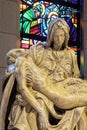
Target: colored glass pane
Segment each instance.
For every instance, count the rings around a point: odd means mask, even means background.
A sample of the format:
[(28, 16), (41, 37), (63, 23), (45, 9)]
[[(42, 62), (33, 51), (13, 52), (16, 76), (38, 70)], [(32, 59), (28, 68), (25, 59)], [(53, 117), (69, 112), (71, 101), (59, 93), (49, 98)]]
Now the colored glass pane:
[(73, 4), (77, 4), (78, 2), (78, 0), (63, 0), (63, 1), (72, 3)]
[[(70, 43), (70, 47), (71, 45), (72, 49), (76, 50), (77, 46), (77, 42), (76, 44), (78, 38), (77, 33), (77, 23), (78, 25), (77, 15), (79, 12), (76, 8), (72, 7), (64, 6), (66, 5), (54, 4), (54, 3), (41, 0), (42, 1), (32, 0), (20, 0), (20, 6), (21, 4), (20, 11), (20, 31), (22, 35), (21, 41), (23, 46), (21, 47), (26, 48), (27, 48), (31, 45), (28, 44), (36, 44), (38, 40), (40, 40), (45, 41), (46, 39), (47, 33), (47, 29), (50, 22), (51, 21), (58, 17), (64, 18), (70, 27), (70, 41), (73, 41), (71, 42)], [(66, 2), (77, 3), (77, 1), (75, 0), (72, 1), (68, 0), (62, 0)], [(27, 39), (29, 36), (29, 42), (28, 40), (26, 44), (26, 40), (25, 39), (25, 44), (24, 42), (23, 44), (25, 36)], [(45, 40), (42, 39), (44, 38)], [(27, 44), (26, 46), (24, 45)], [(32, 37), (34, 38), (31, 38)], [(33, 40), (30, 40), (31, 39)]]

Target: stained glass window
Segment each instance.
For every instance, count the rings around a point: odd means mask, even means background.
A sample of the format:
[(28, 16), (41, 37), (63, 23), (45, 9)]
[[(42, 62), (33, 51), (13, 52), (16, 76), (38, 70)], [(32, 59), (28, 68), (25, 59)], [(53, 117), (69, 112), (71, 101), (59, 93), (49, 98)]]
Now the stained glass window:
[(79, 3), (78, 2), (78, 0), (63, 0), (61, 1), (69, 2), (75, 4)]
[(50, 21), (51, 21), (58, 17), (64, 18), (70, 27), (70, 37), (69, 46), (77, 53), (78, 50), (79, 52), (80, 44), (80, 39), (79, 35), (80, 31), (80, 22), (79, 24), (80, 18), (80, 9), (78, 5), (78, 0), (50, 0), (50, 3), (49, 1), (41, 0), (20, 0), (20, 24), (21, 42), (21, 47), (24, 48), (29, 48), (31, 45), (36, 44), (37, 44), (38, 41), (42, 41), (44, 42), (46, 41), (47, 33), (47, 29)]

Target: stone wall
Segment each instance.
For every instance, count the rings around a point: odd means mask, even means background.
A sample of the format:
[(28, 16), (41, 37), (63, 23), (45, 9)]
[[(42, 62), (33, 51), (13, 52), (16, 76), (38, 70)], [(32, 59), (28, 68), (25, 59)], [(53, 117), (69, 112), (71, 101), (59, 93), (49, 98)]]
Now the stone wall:
[(1, 101), (2, 91), (2, 83), (1, 79), (3, 76), (5, 71), (6, 65), (6, 60), (5, 58), (6, 54), (10, 49), (15, 48), (16, 48), (19, 42), (20, 33), (19, 26), (19, 17), (20, 19), (19, 15), (20, 11), (19, 10), (19, 0), (0, 0), (0, 99)]
[(83, 11), (84, 9), (83, 22), (83, 31), (84, 33), (83, 35), (84, 39), (83, 37), (84, 50), (84, 78), (87, 79), (87, 0), (84, 0), (84, 7)]

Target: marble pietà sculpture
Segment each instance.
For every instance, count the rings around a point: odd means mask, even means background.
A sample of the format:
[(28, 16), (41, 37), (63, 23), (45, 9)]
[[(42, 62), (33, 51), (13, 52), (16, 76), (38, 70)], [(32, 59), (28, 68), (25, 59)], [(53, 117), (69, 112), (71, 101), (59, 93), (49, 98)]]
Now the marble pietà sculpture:
[[(87, 81), (80, 78), (80, 74), (77, 62), (77, 58), (73, 51), (68, 47), (69, 35), (69, 27), (63, 19), (59, 18), (49, 24), (47, 40), (46, 45), (40, 42), (36, 45), (34, 45), (28, 50), (23, 49), (19, 48), (10, 50), (7, 54), (7, 65), (8, 65), (6, 70), (3, 84), (4, 88), (0, 111), (0, 130), (5, 130), (5, 128), (8, 130), (87, 130), (87, 117), (86, 113), (87, 113), (86, 109), (87, 103)], [(12, 93), (15, 87), (15, 93)], [(11, 102), (11, 107), (8, 106)]]

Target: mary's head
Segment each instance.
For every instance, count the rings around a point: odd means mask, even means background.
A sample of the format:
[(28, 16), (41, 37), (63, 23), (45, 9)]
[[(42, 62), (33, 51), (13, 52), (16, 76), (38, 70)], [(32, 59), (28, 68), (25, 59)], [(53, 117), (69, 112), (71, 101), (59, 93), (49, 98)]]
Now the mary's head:
[(67, 44), (68, 46), (69, 37), (69, 33), (70, 29), (68, 25), (64, 19), (58, 18), (56, 19), (49, 24), (48, 31), (47, 42), (46, 46), (50, 47), (55, 50), (64, 50), (62, 49), (66, 48)]

